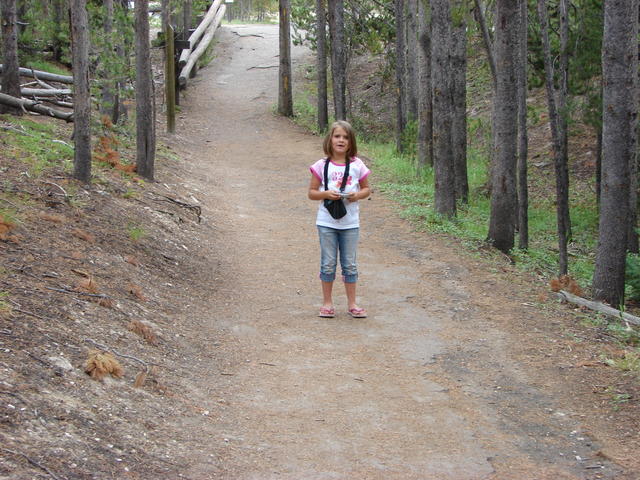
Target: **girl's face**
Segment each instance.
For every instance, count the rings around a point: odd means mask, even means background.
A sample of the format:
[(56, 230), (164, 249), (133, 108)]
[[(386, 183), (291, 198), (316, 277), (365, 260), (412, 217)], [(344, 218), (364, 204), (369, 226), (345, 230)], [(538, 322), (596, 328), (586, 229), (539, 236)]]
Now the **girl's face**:
[(335, 155), (340, 157), (344, 157), (348, 151), (349, 145), (349, 138), (347, 132), (341, 127), (336, 127), (333, 131), (331, 139), (331, 143), (332, 149)]

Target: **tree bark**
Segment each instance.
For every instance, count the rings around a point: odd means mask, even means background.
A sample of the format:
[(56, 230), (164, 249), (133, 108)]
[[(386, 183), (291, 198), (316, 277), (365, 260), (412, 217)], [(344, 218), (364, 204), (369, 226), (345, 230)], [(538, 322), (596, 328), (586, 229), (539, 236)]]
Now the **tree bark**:
[(455, 184), (453, 151), (451, 134), (453, 105), (451, 80), (452, 76), (452, 68), (449, 54), (452, 48), (451, 21), (451, 9), (449, 0), (431, 0), (431, 28), (432, 34), (431, 53), (433, 119), (434, 189), (434, 200), (436, 213), (449, 217), (455, 216), (456, 212)]
[[(2, 35), (4, 55), (4, 66), (2, 72), (2, 93), (18, 98), (21, 97), (19, 72), (18, 51), (18, 38), (17, 17), (16, 0), (4, 0), (0, 3), (2, 30)], [(11, 113), (15, 115), (21, 115), (23, 110), (4, 104), (0, 105), (0, 113)]]
[(527, 250), (529, 242), (528, 235), (528, 143), (527, 116), (527, 102), (528, 90), (527, 79), (528, 27), (528, 10), (526, 1), (521, 1), (520, 6), (520, 12), (519, 16), (520, 24), (519, 29), (517, 69), (518, 93), (518, 139), (517, 188), (518, 212), (518, 245), (520, 249)]
[(88, 16), (86, 8), (86, 0), (70, 0), (70, 11), (72, 46), (72, 67), (74, 82), (74, 171), (74, 178), (89, 184), (91, 176), (91, 136), (90, 125), (91, 117), (89, 73), (89, 35)]
[(293, 113), (291, 66), (291, 49), (290, 26), (290, 0), (279, 0), (279, 17), (280, 21), (279, 36), (279, 84), (278, 113), (283, 116), (292, 117)]
[[(557, 226), (559, 249), (559, 275), (565, 275), (568, 270), (568, 257), (567, 248), (570, 232), (568, 194), (569, 183), (566, 141), (566, 113), (565, 109), (566, 101), (563, 86), (558, 93), (554, 86), (554, 73), (553, 60), (550, 47), (548, 14), (546, 0), (538, 0), (538, 14), (540, 23), (545, 69), (545, 75), (549, 114), (554, 150), (554, 159), (556, 178), (556, 194)], [(562, 80), (567, 73), (560, 72)], [(564, 86), (564, 79), (560, 83)]]
[(624, 304), (624, 288), (628, 235), (630, 175), (630, 165), (636, 156), (634, 139), (637, 132), (637, 109), (638, 41), (638, 2), (634, 0), (606, 0), (604, 7), (604, 28), (602, 62), (603, 68), (603, 138), (602, 183), (598, 242), (593, 283), (593, 295), (596, 300), (605, 301), (616, 308)]
[(317, 124), (319, 132), (324, 132), (328, 127), (327, 82), (327, 65), (326, 42), (326, 23), (325, 0), (316, 0), (316, 19), (317, 49), (317, 108)]
[(495, 85), (497, 74), (496, 70), (497, 70), (494, 50), (493, 39), (492, 39), (486, 23), (486, 16), (481, 4), (480, 0), (474, 0), (475, 6), (474, 12), (482, 34), (488, 61), (492, 75), (493, 84), (495, 89)]
[(493, 152), (495, 161), (492, 173), (491, 208), (488, 241), (501, 251), (507, 252), (514, 247), (514, 232), (516, 216), (516, 194), (515, 177), (517, 149), (517, 100), (516, 67), (516, 49), (512, 48), (517, 44), (519, 3), (512, 0), (497, 0), (496, 5), (495, 51), (496, 67), (496, 82), (493, 119), (494, 123), (494, 145)]
[(329, 14), (329, 21), (331, 40), (331, 64), (333, 87), (334, 112), (336, 120), (346, 120), (346, 51), (344, 33), (344, 0), (328, 0)]
[(456, 9), (452, 19), (452, 42), (451, 57), (452, 79), (452, 103), (453, 107), (452, 124), (452, 142), (456, 199), (466, 204), (468, 200), (469, 189), (467, 167), (467, 134), (466, 97), (467, 63), (466, 59), (467, 53), (467, 26), (464, 0), (457, 0), (451, 4)]
[(136, 143), (137, 147), (136, 158), (136, 169), (138, 174), (149, 180), (154, 180), (155, 140), (155, 111), (153, 97), (153, 89), (150, 56), (148, 8), (148, 0), (136, 0), (135, 7), (136, 49)]
[(427, 17), (427, 0), (420, 0), (418, 12), (419, 34), (418, 64), (419, 66), (419, 93), (418, 116), (417, 161), (418, 172), (420, 173), (426, 166), (433, 166), (432, 120), (431, 81), (431, 41), (430, 23)]
[(396, 148), (399, 153), (404, 151), (403, 139), (404, 131), (406, 127), (406, 112), (407, 108), (406, 104), (405, 77), (406, 62), (405, 55), (405, 17), (404, 10), (405, 0), (395, 0), (396, 44), (395, 52), (396, 54), (396, 86), (397, 90), (396, 107)]

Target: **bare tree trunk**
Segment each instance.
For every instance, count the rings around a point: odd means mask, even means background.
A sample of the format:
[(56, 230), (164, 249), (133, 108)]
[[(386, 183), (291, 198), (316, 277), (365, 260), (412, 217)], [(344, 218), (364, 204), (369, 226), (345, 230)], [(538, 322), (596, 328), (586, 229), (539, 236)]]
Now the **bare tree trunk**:
[(52, 47), (53, 59), (60, 62), (62, 58), (63, 48), (61, 37), (62, 25), (65, 20), (65, 0), (53, 0), (53, 26), (54, 32), (52, 36)]
[(454, 165), (456, 198), (466, 204), (468, 200), (469, 189), (467, 167), (467, 127), (466, 106), (467, 38), (467, 26), (464, 0), (456, 0), (453, 4), (455, 11), (452, 20), (452, 41), (451, 58), (452, 80), (452, 102), (453, 106), (452, 125), (452, 142)]
[(326, 44), (326, 23), (325, 0), (316, 0), (317, 62), (317, 87), (318, 91), (317, 96), (317, 124), (319, 132), (323, 132), (327, 129), (328, 125), (327, 82), (327, 67)]
[(74, 132), (73, 136), (75, 145), (74, 158), (74, 178), (89, 184), (91, 175), (91, 143), (90, 122), (91, 118), (89, 74), (89, 41), (88, 18), (86, 7), (86, 0), (70, 0), (70, 11), (72, 46), (74, 89)]
[[(2, 35), (4, 54), (4, 60), (2, 72), (2, 93), (21, 99), (18, 54), (18, 39), (17, 19), (16, 0), (2, 0), (0, 7), (1, 11)], [(23, 110), (3, 104), (0, 107), (0, 113), (12, 113), (15, 115), (21, 115)]]
[(333, 87), (334, 112), (336, 120), (346, 120), (346, 51), (344, 35), (344, 0), (328, 0), (329, 14), (329, 21), (331, 40), (331, 64)]
[(405, 32), (406, 37), (405, 80), (404, 84), (406, 97), (406, 120), (410, 122), (416, 120), (418, 116), (418, 66), (416, 60), (418, 57), (418, 28), (417, 24), (418, 6), (417, 4), (419, 0), (405, 0), (405, 9), (406, 13)]
[(428, 165), (433, 167), (432, 118), (431, 83), (431, 40), (430, 23), (427, 17), (427, 0), (420, 0), (418, 5), (419, 41), (418, 57), (419, 73), (419, 97), (418, 120), (417, 159), (418, 172), (420, 172)]
[(406, 63), (405, 56), (405, 19), (404, 10), (405, 0), (395, 0), (396, 43), (396, 84), (397, 88), (396, 111), (396, 147), (398, 152), (404, 151), (403, 136), (406, 125), (406, 111), (405, 70)]
[(495, 89), (496, 75), (497, 77), (496, 68), (497, 70), (493, 43), (493, 39), (492, 39), (486, 23), (486, 16), (481, 4), (480, 0), (474, 0), (475, 6), (474, 12), (482, 34), (486, 52), (492, 76), (493, 84)]
[[(569, 183), (566, 150), (566, 112), (564, 108), (567, 99), (563, 97), (563, 86), (557, 96), (554, 86), (554, 69), (550, 46), (548, 14), (546, 0), (538, 0), (538, 14), (540, 22), (544, 61), (549, 113), (554, 150), (554, 158), (556, 178), (557, 225), (559, 249), (559, 275), (565, 275), (568, 270), (568, 257), (567, 248), (570, 232), (568, 194)], [(561, 78), (566, 75), (561, 71)]]
[(192, 0), (184, 0), (183, 5), (183, 12), (182, 39), (187, 40), (190, 34), (189, 32), (191, 28), (192, 4)]
[(279, 36), (279, 87), (278, 114), (289, 117), (293, 116), (293, 107), (291, 77), (291, 51), (290, 46), (291, 42), (290, 35), (290, 0), (279, 0), (279, 17), (280, 21)]
[(519, 3), (512, 0), (497, 0), (496, 5), (495, 53), (496, 61), (496, 85), (494, 103), (494, 167), (492, 173), (491, 208), (488, 241), (501, 251), (507, 252), (514, 247), (514, 232), (516, 216), (516, 189), (517, 123), (516, 51), (513, 47), (518, 43), (518, 25)]
[(601, 207), (598, 242), (593, 283), (593, 295), (596, 300), (603, 300), (615, 307), (623, 305), (629, 215), (630, 164), (636, 157), (634, 137), (637, 133), (637, 125), (638, 25), (638, 2), (634, 0), (606, 0), (605, 5), (603, 47), (603, 146)]
[(519, 31), (517, 74), (518, 84), (518, 134), (519, 140), (517, 172), (518, 230), (519, 237), (518, 242), (519, 248), (524, 250), (528, 249), (529, 240), (528, 235), (528, 143), (527, 116), (527, 105), (528, 87), (527, 83), (528, 19), (527, 1), (521, 1), (519, 18), (520, 22)]
[(136, 169), (139, 175), (150, 180), (154, 180), (155, 142), (155, 113), (150, 55), (148, 8), (148, 0), (136, 0), (135, 7), (136, 42), (136, 142), (137, 146), (136, 159)]
[(452, 68), (449, 54), (452, 47), (450, 0), (431, 0), (432, 48), (431, 55), (433, 118), (434, 185), (435, 211), (439, 214), (450, 217), (456, 216), (455, 184), (453, 151), (451, 138), (453, 105), (451, 80), (452, 76)]
[[(102, 95), (100, 110), (103, 115), (106, 115), (113, 120), (115, 107), (115, 96), (116, 86), (111, 73), (103, 64), (101, 68), (102, 72), (102, 79), (103, 83), (101, 87)], [(114, 54), (112, 45), (113, 31), (114, 6), (113, 0), (103, 0), (104, 16), (104, 33), (106, 41), (106, 51), (104, 54), (107, 58)]]

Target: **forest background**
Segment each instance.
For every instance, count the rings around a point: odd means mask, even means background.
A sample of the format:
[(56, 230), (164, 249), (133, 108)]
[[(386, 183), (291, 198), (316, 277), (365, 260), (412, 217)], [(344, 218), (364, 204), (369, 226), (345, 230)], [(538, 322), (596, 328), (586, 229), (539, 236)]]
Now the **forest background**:
[[(332, 118), (347, 118), (362, 137), (361, 151), (376, 164), (378, 190), (395, 197), (402, 212), (418, 229), (454, 237), (475, 254), (498, 259), (505, 255), (514, 266), (535, 273), (543, 284), (549, 282), (553, 290), (565, 289), (579, 296), (593, 296), (633, 314), (640, 300), (640, 258), (637, 253), (637, 178), (636, 151), (637, 65), (630, 60), (634, 81), (616, 89), (629, 110), (624, 128), (608, 128), (625, 135), (627, 157), (605, 147), (602, 98), (606, 90), (602, 68), (606, 63), (606, 6), (620, 14), (613, 20), (637, 19), (638, 15), (623, 15), (637, 10), (637, 2), (601, 2), (594, 0), (540, 0), (517, 3), (496, 1), (328, 1), (237, 1), (227, 4), (227, 22), (278, 21), (278, 7), (293, 24), (293, 42), (304, 42), (318, 53), (317, 62), (300, 67), (294, 89), (293, 119), (321, 135)], [(128, 1), (72, 2), (70, 13), (87, 8), (88, 56), (91, 95), (103, 117), (94, 114), (94, 160), (153, 179), (140, 170), (140, 151), (135, 160), (115, 151), (116, 143), (132, 141), (130, 126), (144, 117), (133, 113), (133, 100), (142, 82), (136, 56), (137, 8), (149, 2), (136, 2), (136, 17)], [(72, 35), (63, 0), (3, 2), (3, 15), (14, 3), (18, 64), (66, 76), (73, 63)], [(184, 30), (196, 24), (212, 3), (204, 0), (182, 1), (172, 0), (150, 5), (163, 13), (150, 27), (160, 30), (169, 21)], [(601, 185), (622, 168), (625, 194), (602, 215), (602, 193), (620, 189)], [(637, 333), (624, 320), (604, 321), (626, 345), (637, 347)], [(65, 170), (74, 154), (66, 144), (52, 146), (47, 164), (55, 157)], [(18, 216), (7, 201), (0, 211), (5, 231), (10, 231)], [(613, 41), (626, 46), (628, 58), (637, 60), (637, 42)], [(607, 156), (624, 159), (622, 167), (606, 162)], [(3, 52), (6, 59), (9, 36), (5, 27)], [(600, 287), (592, 288), (599, 264)], [(636, 20), (630, 26), (630, 39), (637, 31)], [(210, 53), (200, 61), (204, 66), (214, 55)], [(640, 364), (637, 348), (630, 355)]]

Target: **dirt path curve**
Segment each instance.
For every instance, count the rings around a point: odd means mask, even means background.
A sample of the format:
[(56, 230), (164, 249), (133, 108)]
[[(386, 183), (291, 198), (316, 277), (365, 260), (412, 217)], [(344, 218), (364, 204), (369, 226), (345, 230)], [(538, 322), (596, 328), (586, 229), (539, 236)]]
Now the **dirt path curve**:
[[(267, 26), (226, 26), (219, 33), (218, 58), (190, 84), (174, 148), (197, 165), (202, 174), (193, 186), (203, 196), (207, 221), (214, 222), (218, 236), (202, 247), (219, 260), (217, 291), (203, 301), (201, 342), (209, 338), (220, 362), (209, 365), (203, 377), (211, 409), (209, 426), (184, 425), (201, 448), (195, 450), (188, 478), (267, 479), (552, 479), (625, 478), (621, 468), (594, 455), (601, 446), (583, 428), (561, 373), (547, 369), (531, 370), (525, 360), (541, 353), (529, 351), (515, 335), (500, 326), (506, 324), (523, 325), (536, 313), (504, 283), (438, 240), (414, 233), (394, 213), (390, 202), (376, 195), (362, 206), (359, 301), (371, 314), (364, 321), (348, 318), (342, 290), (336, 298), (337, 318), (321, 319), (316, 316), (319, 305), (318, 248), (314, 223), (316, 204), (307, 200), (308, 166), (322, 155), (320, 140), (272, 113), (277, 96), (277, 27)], [(297, 59), (305, 52), (293, 49)]]

